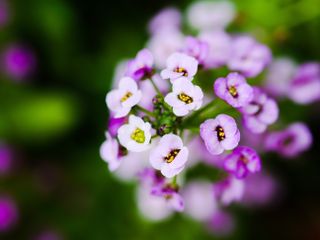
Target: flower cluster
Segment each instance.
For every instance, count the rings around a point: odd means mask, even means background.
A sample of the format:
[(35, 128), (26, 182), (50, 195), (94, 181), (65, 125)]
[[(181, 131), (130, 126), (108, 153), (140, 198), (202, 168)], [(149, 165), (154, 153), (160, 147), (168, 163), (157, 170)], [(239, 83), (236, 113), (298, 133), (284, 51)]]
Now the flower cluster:
[[(310, 103), (320, 97), (320, 66), (317, 62), (302, 65), (296, 69), (290, 68), (288, 73), (283, 70), (280, 63), (272, 62), (271, 50), (251, 36), (228, 33), (224, 28), (234, 19), (234, 7), (228, 1), (211, 3), (207, 2), (196, 3), (189, 8), (187, 13), (189, 25), (199, 31), (198, 36), (185, 36), (181, 31), (181, 15), (178, 10), (171, 8), (165, 9), (152, 19), (149, 25), (150, 39), (145, 48), (138, 52), (135, 57), (119, 65), (113, 82), (114, 88), (106, 95), (106, 101), (110, 114), (109, 123), (105, 141), (100, 148), (101, 156), (115, 175), (124, 180), (139, 178), (138, 199), (138, 206), (144, 216), (150, 219), (159, 220), (168, 217), (175, 211), (182, 212), (199, 221), (206, 222), (212, 229), (222, 234), (232, 230), (234, 225), (232, 217), (225, 208), (233, 202), (262, 202), (259, 193), (259, 188), (269, 187), (263, 198), (270, 199), (275, 189), (275, 181), (267, 172), (262, 163), (261, 154), (268, 151), (274, 151), (288, 157), (293, 157), (309, 148), (312, 142), (312, 137), (306, 125), (302, 123), (293, 124), (283, 130), (276, 130), (282, 124), (274, 125), (279, 117), (279, 108), (274, 95), (269, 91), (274, 85), (277, 71), (281, 71), (281, 76), (291, 83), (283, 84), (280, 93), (286, 92), (285, 87), (289, 88), (288, 97), (299, 103)], [(207, 180), (190, 180), (184, 173), (201, 162), (220, 173), (221, 178), (214, 182)], [(247, 143), (250, 135), (255, 135), (255, 141), (262, 139), (262, 151)], [(265, 86), (257, 86), (255, 78), (267, 69)], [(221, 69), (227, 70), (227, 74), (221, 74)]]

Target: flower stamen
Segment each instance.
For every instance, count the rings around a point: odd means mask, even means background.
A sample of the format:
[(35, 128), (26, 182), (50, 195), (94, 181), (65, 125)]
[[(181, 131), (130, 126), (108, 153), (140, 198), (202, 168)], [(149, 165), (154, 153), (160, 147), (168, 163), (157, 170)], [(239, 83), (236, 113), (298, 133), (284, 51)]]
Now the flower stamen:
[(144, 143), (145, 139), (145, 135), (144, 131), (139, 128), (137, 128), (132, 132), (131, 136), (131, 140), (132, 139), (138, 143)]
[(178, 96), (178, 99), (186, 103), (187, 104), (189, 104), (193, 102), (193, 98), (188, 95), (184, 93), (180, 93)]
[(121, 99), (121, 100), (119, 101), (124, 102), (128, 99), (133, 95), (131, 92), (127, 92)]
[(221, 126), (217, 126), (215, 130), (216, 130), (218, 139), (220, 141), (224, 140), (226, 138), (225, 133), (222, 127)]
[(238, 93), (236, 88), (234, 88), (236, 87), (232, 85), (232, 87), (231, 85), (228, 89), (229, 93), (233, 96), (231, 97), (237, 98), (238, 97)]
[(177, 67), (174, 71), (178, 73), (183, 73), (184, 78), (185, 77), (188, 77), (188, 73), (186, 69), (181, 67)]
[(167, 163), (169, 163), (173, 162), (173, 161), (180, 151), (180, 149), (175, 149), (171, 151), (170, 152), (165, 158), (164, 158)]

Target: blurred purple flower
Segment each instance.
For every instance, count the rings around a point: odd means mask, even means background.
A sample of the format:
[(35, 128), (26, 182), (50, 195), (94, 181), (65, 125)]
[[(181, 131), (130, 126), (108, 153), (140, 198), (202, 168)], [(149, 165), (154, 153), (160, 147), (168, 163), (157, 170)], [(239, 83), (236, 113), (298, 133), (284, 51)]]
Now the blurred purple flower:
[(181, 78), (183, 78), (191, 81), (196, 73), (197, 73), (198, 67), (198, 61), (193, 57), (191, 57), (185, 54), (176, 52), (169, 56), (167, 60), (166, 69), (162, 70), (161, 73), (161, 77), (164, 79), (170, 79), (170, 80), (172, 84), (176, 79)]
[(16, 223), (18, 219), (18, 209), (15, 202), (10, 198), (5, 196), (0, 196), (0, 232), (2, 232), (9, 231)]
[(253, 98), (251, 102), (247, 105), (241, 108), (240, 107), (240, 111), (243, 115), (244, 126), (254, 133), (261, 133), (265, 131), (268, 125), (272, 124), (278, 119), (279, 111), (277, 104), (274, 100), (268, 97), (262, 90), (257, 87), (253, 87)]
[(0, 145), (0, 176), (5, 175), (9, 173), (12, 167), (13, 161), (13, 154), (11, 150), (8, 146), (4, 145)]
[(259, 156), (256, 152), (256, 151), (248, 147), (244, 146), (240, 146), (235, 149), (234, 149), (232, 153), (227, 156), (224, 161), (224, 167), (226, 171), (234, 175), (235, 177), (240, 179), (245, 177), (250, 173), (255, 173), (260, 171), (261, 169), (261, 161)]
[(298, 68), (296, 73), (290, 85), (288, 94), (291, 99), (296, 102), (300, 104), (309, 104), (320, 99), (320, 63), (310, 62), (312, 63), (306, 63), (302, 65)]
[(208, 43), (197, 38), (190, 36), (188, 36), (187, 38), (186, 36), (184, 48), (183, 47), (182, 52), (190, 56), (194, 57), (198, 61), (199, 65), (203, 65), (209, 53), (209, 47)]
[(245, 187), (244, 180), (240, 180), (230, 176), (231, 177), (229, 177), (214, 184), (214, 191), (215, 195), (217, 198), (222, 204), (227, 206), (233, 202), (238, 202), (242, 199), (244, 192)]
[(159, 188), (160, 187), (157, 187), (152, 189), (151, 194), (155, 196), (157, 196), (164, 199), (167, 202), (168, 206), (169, 207), (175, 211), (182, 212), (184, 209), (184, 201), (182, 197), (177, 191), (178, 190), (173, 187), (169, 185), (171, 184), (166, 184)]
[(36, 59), (34, 53), (28, 48), (24, 47), (20, 45), (13, 45), (9, 47), (8, 47), (3, 54), (3, 67), (6, 74), (16, 80), (21, 80), (25, 78), (31, 74), (34, 71), (36, 63)]
[(151, 53), (148, 49), (143, 49), (137, 53), (136, 57), (128, 62), (126, 73), (125, 75), (132, 78), (137, 81), (142, 79), (151, 77), (153, 69), (153, 65), (154, 61), (153, 57)]
[(120, 145), (118, 144), (117, 140), (110, 136), (109, 132), (106, 132), (106, 139), (103, 143), (100, 148), (100, 155), (103, 160), (107, 163), (110, 171), (114, 171), (119, 167), (121, 163), (122, 153), (120, 149)]
[(252, 37), (246, 36), (239, 36), (234, 38), (232, 45), (232, 54), (228, 62), (228, 66), (231, 70), (236, 71), (240, 71), (244, 76), (249, 77), (254, 77), (261, 73), (264, 69), (272, 60), (272, 56), (269, 48), (255, 41)]
[(175, 8), (171, 7), (162, 10), (150, 20), (148, 27), (150, 34), (157, 34), (160, 32), (174, 30), (178, 30), (180, 29), (181, 21), (181, 15), (180, 11)]
[(220, 98), (226, 101), (227, 103), (236, 108), (245, 106), (246, 105), (252, 100), (253, 96), (253, 88), (247, 83), (245, 78), (241, 75), (237, 73), (229, 73), (226, 78), (217, 78), (214, 84), (214, 90), (216, 95)]
[(214, 119), (209, 119), (204, 122), (200, 126), (200, 135), (205, 143), (206, 147), (211, 154), (216, 155), (222, 154), (224, 150), (231, 150), (235, 148), (238, 144), (240, 140), (240, 133), (237, 127), (235, 120), (229, 116), (224, 114), (220, 114)]
[(117, 136), (117, 132), (120, 127), (125, 123), (127, 122), (127, 117), (118, 118), (110, 117), (108, 123), (108, 131), (111, 136), (111, 137), (115, 137)]
[(235, 225), (233, 216), (229, 213), (225, 211), (221, 210), (220, 210), (216, 212), (215, 212), (209, 222), (209, 226), (208, 226), (212, 233), (217, 236), (225, 236), (229, 235), (234, 231)]
[(204, 68), (208, 69), (213, 68), (217, 68), (222, 66), (226, 64), (230, 57), (231, 51), (231, 42), (232, 44), (231, 38), (227, 33), (222, 30), (216, 30), (212, 31), (205, 31), (201, 33), (200, 34), (199, 39), (204, 42), (208, 44), (208, 53), (206, 57), (202, 63), (204, 67)]
[(276, 132), (272, 132), (268, 134), (265, 140), (265, 149), (268, 151), (273, 151), (278, 153), (285, 157), (291, 158), (296, 157), (303, 152), (307, 150), (311, 147), (312, 143), (312, 135), (308, 127), (303, 123), (298, 122), (290, 125), (285, 129), (281, 131)]

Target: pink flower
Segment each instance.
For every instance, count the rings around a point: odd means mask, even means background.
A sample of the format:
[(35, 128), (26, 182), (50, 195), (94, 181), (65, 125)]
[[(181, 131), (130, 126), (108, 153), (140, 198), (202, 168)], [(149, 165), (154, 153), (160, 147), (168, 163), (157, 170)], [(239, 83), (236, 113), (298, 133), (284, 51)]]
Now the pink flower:
[(228, 62), (228, 66), (231, 70), (236, 71), (240, 71), (244, 76), (249, 77), (254, 77), (261, 73), (267, 65), (271, 62), (272, 56), (270, 51), (268, 47), (257, 42), (252, 37), (246, 36), (238, 36), (233, 40), (232, 47), (232, 54)]
[(150, 123), (146, 122), (145, 122), (139, 117), (133, 116), (135, 115), (130, 115), (129, 118), (128, 124), (125, 124), (121, 126), (118, 130), (118, 137), (120, 144), (126, 148), (130, 151), (135, 152), (140, 152), (144, 151), (148, 149), (150, 145), (151, 135), (151, 127)]
[(240, 179), (245, 177), (250, 173), (255, 173), (260, 171), (261, 169), (261, 161), (259, 156), (256, 152), (256, 151), (248, 147), (244, 146), (240, 146), (235, 149), (234, 149), (232, 153), (227, 156), (224, 161), (224, 167), (226, 171), (234, 175), (235, 177)]
[(276, 132), (272, 132), (268, 134), (265, 140), (265, 147), (267, 151), (273, 151), (278, 153), (285, 157), (292, 158), (296, 157), (304, 151), (308, 150), (312, 143), (312, 135), (308, 127), (303, 123), (297, 122), (290, 125), (285, 129), (281, 131)]
[(100, 148), (100, 155), (103, 160), (108, 163), (108, 166), (110, 171), (114, 171), (120, 166), (121, 162), (121, 154), (120, 147), (116, 139), (112, 138), (108, 131), (107, 133), (106, 131), (106, 139), (103, 143)]
[(131, 108), (137, 104), (138, 104), (141, 99), (142, 95), (141, 91), (138, 88), (137, 83), (131, 78), (129, 77), (125, 77), (120, 80), (118, 89), (113, 90), (108, 93), (106, 97), (106, 102), (109, 109), (114, 113), (114, 117), (116, 118), (120, 118), (125, 116), (130, 112)]
[(187, 81), (186, 82), (184, 78), (179, 78), (174, 81), (173, 85), (172, 92), (166, 95), (165, 100), (165, 102), (169, 104), (173, 109), (174, 114), (177, 116), (183, 116), (187, 115), (190, 111), (199, 109), (202, 105), (203, 93), (200, 87), (192, 84), (191, 82)]
[(222, 204), (227, 206), (233, 202), (241, 200), (243, 196), (245, 187), (243, 180), (240, 180), (232, 177), (228, 177), (228, 178), (214, 184), (214, 189), (216, 197), (217, 197)]
[(206, 147), (211, 154), (216, 155), (222, 154), (224, 150), (231, 150), (235, 148), (238, 144), (240, 140), (240, 133), (237, 127), (235, 120), (230, 116), (223, 114), (219, 114), (215, 119), (211, 119), (207, 120), (200, 125), (200, 135), (205, 143)]
[(142, 50), (138, 52), (135, 58), (129, 61), (127, 66), (127, 70), (125, 74), (126, 76), (130, 77), (135, 80), (140, 80), (144, 78), (148, 78), (151, 77), (153, 69), (153, 65), (154, 61), (153, 57), (151, 53), (148, 49), (142, 49)]
[(277, 104), (274, 100), (270, 98), (263, 92), (257, 87), (253, 87), (253, 98), (251, 102), (247, 105), (239, 109), (243, 115), (244, 124), (248, 129), (254, 133), (261, 133), (265, 131), (268, 125), (272, 124), (278, 119), (279, 111)]
[(4, 196), (0, 196), (0, 233), (3, 232), (9, 231), (16, 223), (18, 219), (18, 210), (16, 204), (11, 198)]
[(177, 30), (180, 28), (181, 22), (181, 13), (176, 8), (170, 7), (162, 10), (152, 18), (150, 22), (149, 21), (148, 29), (151, 34), (157, 34), (160, 32), (173, 30)]
[(235, 228), (235, 224), (233, 216), (229, 213), (225, 211), (221, 210), (215, 212), (210, 220), (209, 225), (209, 227), (212, 232), (215, 236), (227, 236), (231, 234), (234, 230)]
[(159, 144), (151, 151), (150, 156), (150, 162), (153, 168), (160, 170), (163, 175), (168, 178), (173, 177), (178, 174), (183, 170), (188, 159), (188, 155), (189, 153), (187, 148), (183, 146), (183, 142), (182, 142), (181, 138), (176, 135), (172, 134), (165, 134), (160, 140)]
[(161, 76), (163, 79), (169, 79), (172, 83), (177, 79), (182, 77), (186, 79), (191, 81), (196, 73), (198, 68), (198, 62), (196, 59), (185, 54), (176, 52), (171, 55), (170, 56), (167, 60), (167, 68), (163, 70), (162, 69)]
[(167, 203), (169, 208), (173, 209), (174, 211), (181, 212), (184, 210), (184, 201), (182, 197), (177, 191), (178, 190), (173, 188), (169, 185), (166, 184), (161, 187), (162, 188), (157, 187), (152, 190), (151, 193), (152, 195), (157, 196), (164, 199)]
[(185, 45), (183, 49), (182, 48), (182, 52), (190, 56), (195, 58), (198, 61), (199, 65), (203, 65), (209, 53), (209, 46), (207, 42), (201, 40), (191, 36), (187, 36), (185, 40)]
[(116, 118), (110, 117), (108, 123), (108, 128), (109, 134), (113, 137), (117, 136), (117, 132), (120, 127), (127, 121), (127, 118), (125, 117), (120, 118)]
[(207, 56), (203, 62), (203, 66), (208, 69), (221, 67), (227, 63), (230, 57), (231, 53), (231, 49), (232, 43), (231, 38), (227, 33), (222, 30), (211, 30), (209, 31), (205, 31), (200, 34), (199, 39), (202, 41), (206, 42), (208, 45), (208, 52)]
[(227, 103), (236, 108), (245, 106), (246, 105), (252, 100), (253, 96), (253, 88), (248, 84), (247, 83), (245, 78), (241, 75), (237, 73), (231, 73), (225, 78), (219, 78), (215, 81), (214, 86), (214, 90), (216, 95), (227, 102)]
[(320, 63), (317, 62), (313, 63), (307, 63), (302, 65), (298, 68), (296, 73), (290, 85), (288, 94), (289, 98), (296, 102), (300, 104), (309, 104), (316, 101), (320, 100)]

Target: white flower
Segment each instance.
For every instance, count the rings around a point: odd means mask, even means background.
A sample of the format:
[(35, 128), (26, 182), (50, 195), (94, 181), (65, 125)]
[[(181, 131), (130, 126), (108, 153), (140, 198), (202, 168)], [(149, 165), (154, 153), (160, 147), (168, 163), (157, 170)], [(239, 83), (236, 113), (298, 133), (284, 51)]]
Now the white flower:
[(110, 132), (106, 132), (106, 139), (103, 143), (100, 148), (100, 155), (103, 160), (107, 163), (110, 171), (114, 171), (120, 166), (122, 158), (123, 157), (119, 156), (119, 145), (116, 139), (113, 139), (109, 133)]
[(191, 82), (187, 81), (186, 81), (182, 78), (178, 78), (173, 84), (173, 88), (172, 92), (166, 95), (165, 100), (166, 103), (173, 107), (173, 111), (176, 116), (184, 116), (188, 114), (190, 110), (196, 110), (200, 108), (202, 104), (203, 94), (203, 93), (200, 87), (192, 84)]
[(147, 150), (150, 144), (151, 134), (151, 126), (149, 123), (145, 122), (139, 117), (133, 116), (135, 115), (130, 115), (128, 124), (125, 124), (118, 129), (118, 137), (120, 144), (126, 148), (130, 151), (135, 152), (141, 152)]
[(106, 97), (106, 102), (109, 109), (115, 114), (114, 117), (117, 118), (123, 117), (127, 115), (130, 111), (132, 107), (139, 103), (141, 99), (142, 95), (141, 91), (138, 88), (137, 84), (132, 78), (128, 77), (125, 77), (120, 80), (118, 89), (113, 90), (108, 93)]

